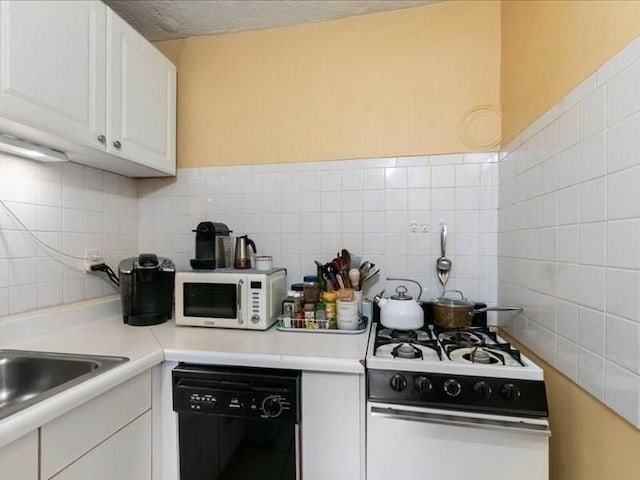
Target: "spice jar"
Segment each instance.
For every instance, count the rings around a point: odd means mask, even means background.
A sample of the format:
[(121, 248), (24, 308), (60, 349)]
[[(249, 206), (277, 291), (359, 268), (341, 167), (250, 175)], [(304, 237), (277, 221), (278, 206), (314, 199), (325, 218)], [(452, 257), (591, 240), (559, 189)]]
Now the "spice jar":
[(322, 296), (325, 307), (325, 317), (327, 322), (328, 328), (337, 328), (336, 317), (336, 306), (337, 294), (333, 291), (328, 292), (323, 292)]
[(302, 302), (301, 301), (301, 297), (299, 293), (292, 290), (288, 290), (287, 296), (282, 302), (282, 315), (292, 318), (295, 318), (295, 313), (301, 309)]

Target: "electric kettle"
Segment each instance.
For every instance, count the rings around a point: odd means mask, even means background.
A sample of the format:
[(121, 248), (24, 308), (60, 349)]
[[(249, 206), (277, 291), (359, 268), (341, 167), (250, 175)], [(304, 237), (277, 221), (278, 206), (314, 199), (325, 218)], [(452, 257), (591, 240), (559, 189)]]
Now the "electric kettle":
[(234, 264), (234, 269), (247, 269), (251, 268), (251, 256), (249, 251), (249, 247), (251, 247), (255, 255), (257, 252), (255, 244), (250, 238), (246, 235), (236, 237)]

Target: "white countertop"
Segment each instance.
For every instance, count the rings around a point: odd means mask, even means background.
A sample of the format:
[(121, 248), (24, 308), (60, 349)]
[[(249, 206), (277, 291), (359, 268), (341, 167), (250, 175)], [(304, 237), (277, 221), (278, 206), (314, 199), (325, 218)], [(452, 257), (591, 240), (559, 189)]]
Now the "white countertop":
[(0, 447), (88, 401), (109, 389), (160, 363), (164, 360), (211, 364), (249, 366), (360, 374), (364, 374), (364, 363), (368, 338), (368, 330), (360, 334), (337, 334), (282, 332), (273, 327), (266, 331), (257, 331), (175, 326), (173, 321), (150, 327), (135, 327), (124, 324), (120, 313), (119, 296), (113, 296), (91, 301), (39, 310), (25, 314), (0, 319), (0, 348), (83, 354), (114, 355), (128, 357), (129, 361), (10, 416), (0, 421)]
[(364, 373), (364, 366), (368, 337), (368, 330), (359, 334), (338, 334), (299, 332), (285, 332), (277, 330), (274, 326), (265, 331), (257, 331), (179, 326), (175, 326), (173, 320), (150, 328), (164, 349), (166, 361), (184, 361), (194, 363), (212, 363), (226, 365), (250, 366), (348, 373)]

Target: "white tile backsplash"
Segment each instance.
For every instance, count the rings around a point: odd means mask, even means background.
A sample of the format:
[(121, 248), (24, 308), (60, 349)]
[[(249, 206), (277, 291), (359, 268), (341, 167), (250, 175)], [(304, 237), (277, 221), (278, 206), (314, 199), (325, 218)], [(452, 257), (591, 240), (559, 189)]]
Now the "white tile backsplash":
[[(339, 249), (346, 248), (362, 259), (368, 259), (381, 266), (381, 277), (367, 293), (377, 293), (384, 287), (384, 276), (410, 277), (420, 281), (425, 290), (423, 298), (431, 298), (439, 293), (434, 264), (439, 252), (439, 231), (441, 221), (449, 224), (448, 254), (454, 263), (449, 286), (464, 287), (467, 297), (491, 303), (496, 301), (497, 259), (497, 153), (329, 162), (232, 167), (222, 169), (179, 169), (176, 179), (145, 179), (139, 181), (139, 247), (173, 259), (180, 269), (188, 269), (194, 246), (191, 230), (202, 220), (225, 222), (236, 234), (249, 234), (256, 242), (259, 252), (273, 255), (276, 264), (287, 268), (289, 283), (299, 281), (304, 274), (315, 273), (314, 259), (324, 262), (331, 260)], [(206, 205), (205, 210), (185, 207), (194, 204), (194, 198)], [(411, 223), (417, 224), (417, 232), (411, 232)]]
[[(498, 289), (500, 303), (526, 305), (523, 315), (502, 325), (552, 365), (636, 426), (640, 427), (640, 183), (640, 88), (640, 39), (636, 39), (504, 148), (499, 165)], [(540, 215), (529, 206), (540, 204)], [(540, 304), (530, 304), (535, 297)]]
[[(54, 248), (70, 255), (83, 257), (85, 248), (96, 248), (114, 270), (121, 259), (137, 254), (138, 213), (137, 180), (70, 163), (60, 164), (46, 164), (0, 154), (0, 176), (2, 183), (0, 198), (39, 239)], [(0, 316), (52, 305), (107, 295), (116, 291), (106, 279), (84, 273), (83, 261), (64, 257), (37, 242), (0, 206)]]

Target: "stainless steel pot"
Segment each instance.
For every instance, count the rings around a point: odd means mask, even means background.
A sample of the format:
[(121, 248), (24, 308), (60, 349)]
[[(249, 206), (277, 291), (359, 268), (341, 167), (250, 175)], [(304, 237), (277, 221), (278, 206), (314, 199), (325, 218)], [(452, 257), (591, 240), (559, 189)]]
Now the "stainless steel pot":
[[(457, 290), (445, 290), (440, 297), (434, 301), (433, 308), (434, 322), (438, 327), (451, 329), (458, 328), (465, 328), (471, 326), (473, 316), (478, 313), (489, 311), (521, 311), (522, 307), (508, 306), (493, 306), (476, 309), (474, 307), (474, 303), (466, 299), (461, 291)], [(446, 295), (454, 292), (458, 294), (461, 298), (451, 298)]]

